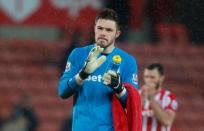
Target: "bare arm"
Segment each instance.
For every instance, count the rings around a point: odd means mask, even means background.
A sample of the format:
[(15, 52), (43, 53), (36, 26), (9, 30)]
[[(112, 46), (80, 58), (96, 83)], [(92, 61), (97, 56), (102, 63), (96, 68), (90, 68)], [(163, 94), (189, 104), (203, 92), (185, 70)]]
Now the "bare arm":
[(154, 114), (159, 121), (163, 124), (167, 126), (173, 125), (172, 124), (175, 118), (175, 114), (176, 115), (174, 111), (168, 109), (164, 110), (166, 109), (162, 109), (162, 107), (158, 104), (160, 103), (157, 103), (152, 97), (150, 100), (150, 104), (154, 112)]

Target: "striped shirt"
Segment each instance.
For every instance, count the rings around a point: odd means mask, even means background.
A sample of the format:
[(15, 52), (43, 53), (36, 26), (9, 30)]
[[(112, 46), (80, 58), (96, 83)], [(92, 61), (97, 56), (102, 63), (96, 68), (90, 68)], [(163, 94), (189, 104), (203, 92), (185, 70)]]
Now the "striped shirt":
[[(170, 131), (171, 127), (170, 126), (168, 127), (161, 124), (154, 115), (154, 113), (150, 106), (150, 104), (148, 100), (146, 99), (143, 104), (142, 111), (143, 123), (142, 127), (142, 131)], [(158, 93), (156, 94), (154, 98), (160, 105), (163, 109), (167, 109), (171, 110), (175, 112), (177, 109), (177, 102), (174, 94), (171, 92), (167, 90), (163, 90), (163, 89)]]

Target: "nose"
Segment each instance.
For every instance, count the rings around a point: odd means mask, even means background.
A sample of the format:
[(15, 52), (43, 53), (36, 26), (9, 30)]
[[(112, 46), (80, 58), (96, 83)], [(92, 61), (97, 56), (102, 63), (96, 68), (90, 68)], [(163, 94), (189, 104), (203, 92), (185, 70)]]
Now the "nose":
[(105, 36), (106, 34), (106, 30), (104, 29), (103, 28), (100, 32), (101, 37), (102, 36)]
[(105, 37), (105, 33), (101, 32), (99, 36), (101, 37)]
[(148, 83), (152, 82), (151, 78), (149, 77), (145, 77), (144, 79), (146, 83)]

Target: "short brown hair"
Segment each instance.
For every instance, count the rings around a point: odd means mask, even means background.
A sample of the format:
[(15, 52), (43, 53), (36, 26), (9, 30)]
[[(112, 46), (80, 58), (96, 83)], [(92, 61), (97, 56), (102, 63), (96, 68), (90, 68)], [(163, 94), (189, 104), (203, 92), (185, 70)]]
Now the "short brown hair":
[(99, 19), (103, 19), (115, 21), (116, 25), (118, 30), (120, 30), (120, 26), (118, 17), (117, 13), (112, 9), (106, 8), (104, 9), (100, 12), (99, 13), (96, 18), (95, 21), (96, 23)]
[(153, 64), (149, 64), (146, 68), (146, 69), (151, 70), (157, 69), (160, 75), (164, 75), (164, 68), (162, 64), (158, 63), (151, 63)]

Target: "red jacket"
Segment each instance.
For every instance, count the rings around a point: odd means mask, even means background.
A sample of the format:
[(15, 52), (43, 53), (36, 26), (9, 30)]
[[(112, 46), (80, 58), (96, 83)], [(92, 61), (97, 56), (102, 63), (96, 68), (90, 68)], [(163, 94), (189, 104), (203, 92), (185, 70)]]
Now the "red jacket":
[(123, 85), (127, 90), (128, 94), (126, 104), (126, 109), (123, 108), (120, 102), (116, 96), (117, 95), (113, 95), (112, 100), (112, 110), (114, 127), (114, 131), (141, 131), (142, 129), (142, 123), (141, 106), (141, 99), (139, 94), (137, 90), (130, 84), (127, 83)]

